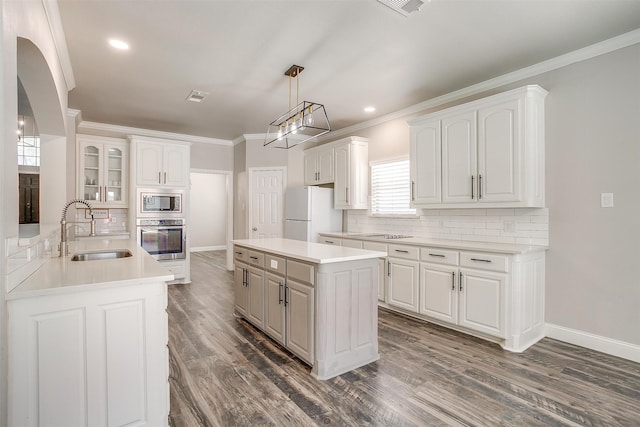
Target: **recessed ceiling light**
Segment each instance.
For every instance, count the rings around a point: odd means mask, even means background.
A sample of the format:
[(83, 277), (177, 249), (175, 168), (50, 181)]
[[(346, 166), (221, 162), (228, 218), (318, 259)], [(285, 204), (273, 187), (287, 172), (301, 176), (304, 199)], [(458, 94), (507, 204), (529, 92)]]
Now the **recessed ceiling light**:
[(376, 111), (376, 108), (372, 106), (369, 106), (364, 108), (364, 111), (368, 113), (371, 113)]
[(122, 50), (128, 50), (129, 48), (129, 44), (123, 41), (115, 39), (110, 39), (109, 42), (110, 46), (112, 46), (114, 48)]

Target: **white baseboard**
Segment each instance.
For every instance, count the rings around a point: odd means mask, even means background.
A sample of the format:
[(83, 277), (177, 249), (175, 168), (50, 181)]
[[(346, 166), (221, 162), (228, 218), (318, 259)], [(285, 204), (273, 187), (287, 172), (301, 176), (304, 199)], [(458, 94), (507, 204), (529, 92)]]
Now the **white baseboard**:
[(622, 341), (616, 340), (601, 336), (552, 324), (547, 323), (545, 335), (548, 337), (612, 355), (640, 363), (640, 345), (637, 345)]
[(219, 245), (221, 246), (210, 246), (196, 247), (192, 247), (190, 248), (190, 252), (212, 251), (217, 250), (226, 250), (228, 246), (224, 245)]

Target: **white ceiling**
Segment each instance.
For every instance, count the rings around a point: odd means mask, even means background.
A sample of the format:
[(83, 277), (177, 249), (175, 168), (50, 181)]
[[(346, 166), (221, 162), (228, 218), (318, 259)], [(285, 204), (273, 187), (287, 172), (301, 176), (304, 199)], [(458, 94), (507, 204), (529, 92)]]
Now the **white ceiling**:
[[(134, 0), (57, 0), (77, 86), (70, 92), (69, 107), (82, 110), (82, 120), (229, 140), (245, 134), (265, 133), (268, 123), (287, 110), (289, 81), (283, 74), (293, 63), (306, 68), (300, 76), (300, 99), (324, 104), (335, 131), (590, 45), (640, 27), (640, 1), (606, 0), (433, 0), (406, 18), (374, 0), (193, 0), (138, 1)], [(108, 38), (121, 38), (131, 44), (130, 51), (116, 51), (107, 45)], [(201, 104), (184, 100), (192, 89), (211, 93)], [(378, 109), (373, 115), (362, 112), (370, 104)]]

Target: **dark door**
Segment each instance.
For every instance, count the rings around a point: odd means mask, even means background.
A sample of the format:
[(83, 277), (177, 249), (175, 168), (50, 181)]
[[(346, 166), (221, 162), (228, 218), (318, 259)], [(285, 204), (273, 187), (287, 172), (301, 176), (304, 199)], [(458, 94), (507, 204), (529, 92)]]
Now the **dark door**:
[(19, 224), (26, 224), (39, 223), (39, 174), (33, 174), (19, 173)]

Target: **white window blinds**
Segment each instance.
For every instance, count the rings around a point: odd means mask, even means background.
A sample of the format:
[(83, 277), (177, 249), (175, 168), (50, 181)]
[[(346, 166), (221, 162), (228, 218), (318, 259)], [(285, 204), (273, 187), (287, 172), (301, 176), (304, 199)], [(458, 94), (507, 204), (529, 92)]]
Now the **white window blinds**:
[(400, 160), (377, 162), (371, 164), (371, 215), (415, 215), (417, 210), (410, 208), (410, 188), (409, 159)]

